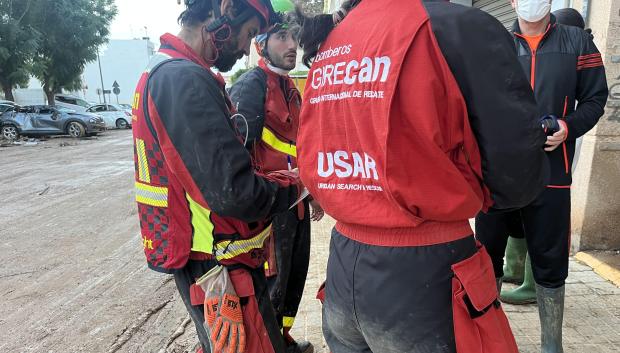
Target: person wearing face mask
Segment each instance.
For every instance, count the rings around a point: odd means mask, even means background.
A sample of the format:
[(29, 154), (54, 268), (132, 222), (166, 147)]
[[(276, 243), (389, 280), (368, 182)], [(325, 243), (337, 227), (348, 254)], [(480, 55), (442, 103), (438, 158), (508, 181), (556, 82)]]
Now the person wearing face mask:
[[(519, 213), (514, 213), (515, 217), (511, 221), (513, 225), (508, 225), (510, 235), (506, 248), (505, 261), (503, 270), (504, 274), (502, 278), (504, 282), (520, 284), (520, 286), (514, 289), (502, 289), (500, 297), (503, 302), (518, 305), (532, 303), (536, 303), (536, 297), (535, 282), (532, 274), (531, 263), (528, 255), (521, 219)], [(577, 10), (570, 8), (558, 9), (552, 13), (555, 17), (557, 23), (569, 26), (574, 26), (583, 29), (591, 35), (591, 29), (585, 29), (585, 24), (582, 16)], [(583, 137), (579, 137), (575, 142), (575, 148), (574, 157), (571, 166), (571, 172), (574, 173), (578, 160), (581, 144)]]
[[(248, 55), (252, 37), (269, 29), (274, 13), (269, 0), (185, 0), (186, 10), (177, 18), (182, 28), (178, 35), (166, 34), (161, 37), (161, 46), (139, 81), (134, 98), (133, 113), (133, 130), (136, 177), (135, 184), (143, 247), (149, 268), (160, 272), (173, 274), (177, 288), (195, 325), (200, 343), (199, 352), (274, 353), (285, 352), (285, 346), (270, 301), (263, 265), (266, 259), (268, 239), (271, 232), (270, 218), (279, 213), (286, 212), (299, 195), (296, 174), (288, 171), (263, 174), (253, 168), (252, 159), (232, 121), (235, 110), (224, 88), (225, 84), (221, 76), (211, 70), (228, 71), (242, 55)], [(199, 280), (206, 273), (222, 274), (224, 292), (209, 287), (206, 296)]]
[[(258, 66), (241, 76), (230, 89), (231, 98), (239, 113), (236, 123), (244, 137), (247, 131), (247, 146), (254, 158), (256, 168), (262, 172), (297, 168), (296, 140), (301, 104), (301, 97), (288, 73), (295, 68), (298, 48), (297, 33), (299, 29), (291, 13), (283, 13), (294, 9), (294, 5), (288, 0), (274, 1), (274, 9), (279, 12), (279, 19), (272, 29), (256, 37), (256, 48), (261, 58)], [(277, 215), (273, 221), (273, 236), (270, 240), (270, 257), (265, 266), (271, 300), (287, 346), (287, 352), (304, 353), (313, 353), (313, 345), (305, 341), (295, 341), (290, 334), (301, 300), (307, 276), (310, 256), (310, 219), (317, 221), (322, 218), (323, 212), (317, 202), (304, 200), (288, 212)], [(308, 205), (312, 204), (312, 214)]]
[(574, 157), (576, 140), (594, 127), (604, 112), (608, 91), (602, 57), (592, 40), (592, 36), (581, 28), (559, 24), (550, 11), (551, 4), (549, 0), (511, 0), (518, 16), (513, 28), (514, 40), (521, 65), (528, 79), (536, 97), (539, 113), (546, 117), (540, 121), (548, 136), (545, 150), (551, 166), (551, 178), (546, 188), (535, 201), (518, 211), (495, 215), (480, 213), (476, 219), (476, 236), (487, 248), (492, 258), (496, 277), (503, 277), (502, 264), (507, 239), (509, 219), (516, 216), (521, 218), (528, 251), (531, 262), (541, 325), (541, 345), (543, 353), (562, 353), (562, 329), (565, 289), (564, 285), (568, 274), (568, 260), (570, 249), (570, 191), (572, 179), (571, 165)]

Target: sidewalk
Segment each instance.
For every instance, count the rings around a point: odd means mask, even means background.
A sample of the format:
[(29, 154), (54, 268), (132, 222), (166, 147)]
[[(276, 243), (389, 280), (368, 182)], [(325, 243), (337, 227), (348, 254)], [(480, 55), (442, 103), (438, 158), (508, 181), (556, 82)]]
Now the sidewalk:
[[(569, 276), (567, 282), (564, 327), (564, 353), (613, 353), (620, 352), (620, 288), (603, 279), (590, 268), (571, 258)], [(315, 346), (315, 353), (329, 353), (321, 332), (321, 307), (319, 301), (314, 299), (318, 288), (324, 279), (329, 247), (329, 238), (334, 220), (326, 219), (317, 224), (313, 222), (311, 261), (304, 297), (292, 332), (294, 337), (310, 340)], [(539, 353), (540, 328), (536, 305), (516, 306), (504, 304), (504, 308), (510, 320), (521, 353)]]

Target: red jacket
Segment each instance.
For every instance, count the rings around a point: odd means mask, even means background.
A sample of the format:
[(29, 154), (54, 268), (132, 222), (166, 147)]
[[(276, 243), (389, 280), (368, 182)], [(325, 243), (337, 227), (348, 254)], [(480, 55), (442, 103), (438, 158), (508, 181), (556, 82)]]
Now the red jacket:
[(442, 1), (423, 3), (417, 0), (366, 0), (359, 3), (333, 31), (321, 46), (312, 66), (306, 87), (298, 137), (298, 159), (302, 180), (326, 211), (338, 221), (336, 228), (347, 237), (369, 244), (399, 246), (423, 245), (445, 242), (472, 234), (468, 221), (482, 208), (510, 209), (526, 205), (542, 190), (548, 169), (542, 147), (546, 138), (539, 126), (536, 105), (529, 85), (519, 66), (510, 37), (496, 20), (478, 10), (455, 5)]
[(297, 167), (297, 159), (296, 144), (301, 104), (301, 98), (299, 92), (290, 77), (278, 74), (270, 70), (262, 58), (258, 66), (240, 77), (230, 90), (230, 95), (239, 113), (243, 115), (244, 119), (236, 119), (236, 124), (244, 136), (247, 121), (248, 137), (247, 147), (251, 149), (257, 169), (263, 172), (286, 170)]
[(289, 187), (286, 177), (276, 181), (255, 173), (249, 153), (244, 147), (230, 119), (234, 111), (224, 89), (224, 81), (212, 72), (207, 64), (182, 41), (169, 33), (162, 37), (162, 46), (141, 78), (135, 93), (133, 111), (134, 117), (133, 128), (136, 175), (136, 192), (144, 250), (150, 267), (161, 272), (170, 272), (183, 267), (191, 256), (201, 259), (215, 257), (223, 264), (241, 263), (253, 267), (262, 266), (265, 260), (264, 248), (266, 238), (270, 235), (269, 219), (273, 214), (285, 211), (297, 195), (296, 186)]

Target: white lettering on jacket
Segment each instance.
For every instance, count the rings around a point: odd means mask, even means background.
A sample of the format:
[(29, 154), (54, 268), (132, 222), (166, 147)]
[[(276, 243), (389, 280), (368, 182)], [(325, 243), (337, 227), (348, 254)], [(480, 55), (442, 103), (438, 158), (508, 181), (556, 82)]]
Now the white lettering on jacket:
[(338, 178), (359, 177), (363, 179), (370, 179), (379, 180), (375, 160), (366, 153), (361, 154), (357, 152), (351, 152), (351, 154), (345, 151), (340, 150), (333, 152), (318, 152), (318, 165), (317, 172), (320, 177), (326, 178), (335, 174)]
[(381, 81), (386, 83), (391, 65), (391, 59), (387, 56), (373, 58), (365, 57), (360, 60), (362, 61), (353, 60), (346, 62), (340, 62), (333, 64), (324, 65), (313, 70), (311, 84), (315, 90), (326, 85), (353, 85), (356, 81), (361, 83)]

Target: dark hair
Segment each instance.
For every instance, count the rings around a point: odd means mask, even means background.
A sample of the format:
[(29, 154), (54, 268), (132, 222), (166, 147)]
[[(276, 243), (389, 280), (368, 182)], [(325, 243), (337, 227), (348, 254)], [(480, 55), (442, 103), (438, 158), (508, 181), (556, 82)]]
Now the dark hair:
[(177, 21), (181, 26), (188, 27), (192, 27), (202, 23), (207, 20), (212, 10), (212, 2), (209, 0), (185, 0), (186, 10), (183, 11), (178, 18)]
[[(335, 27), (334, 18), (332, 14), (321, 14), (310, 17), (305, 14), (299, 5), (297, 5), (295, 11), (298, 18), (297, 22), (301, 25), (301, 29), (299, 39), (299, 44), (303, 51), (302, 61), (307, 67), (311, 66), (312, 61), (317, 54), (322, 43), (326, 40), (328, 36)], [(362, 0), (349, 0), (342, 3), (340, 13), (345, 15), (349, 12)]]
[[(181, 13), (177, 20), (180, 25), (186, 27), (192, 27), (204, 22), (208, 19), (213, 8), (213, 0), (184, 0), (185, 4), (187, 8)], [(237, 16), (249, 6), (245, 1), (237, 0), (233, 2), (233, 17)], [(220, 4), (222, 0), (218, 0), (217, 3)], [(257, 16), (258, 12), (256, 12)]]
[(553, 12), (557, 22), (564, 25), (573, 26), (583, 29), (585, 28), (585, 23), (583, 18), (581, 14), (577, 10), (570, 8), (563, 8), (565, 9), (560, 9)]

